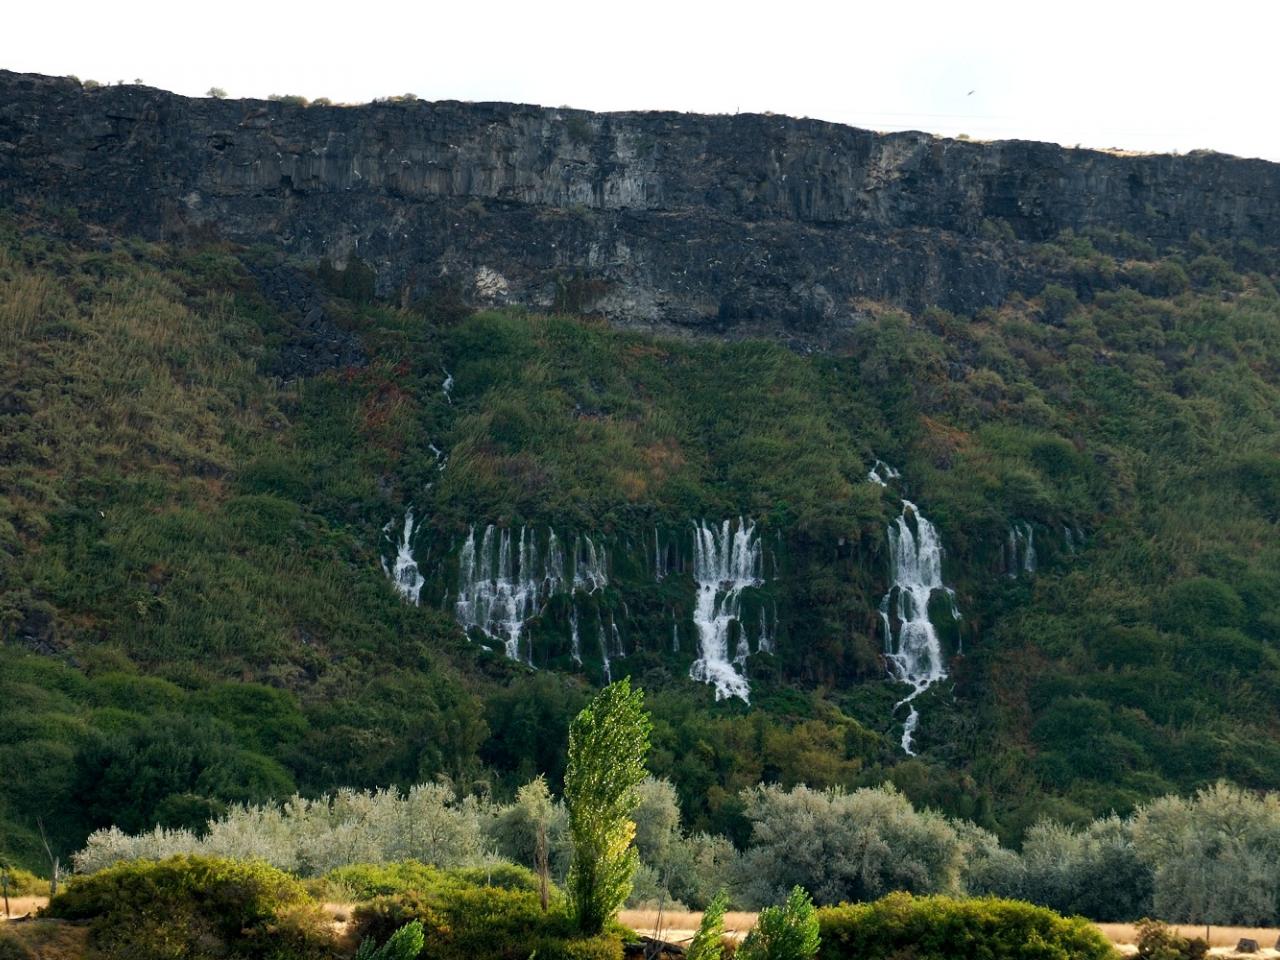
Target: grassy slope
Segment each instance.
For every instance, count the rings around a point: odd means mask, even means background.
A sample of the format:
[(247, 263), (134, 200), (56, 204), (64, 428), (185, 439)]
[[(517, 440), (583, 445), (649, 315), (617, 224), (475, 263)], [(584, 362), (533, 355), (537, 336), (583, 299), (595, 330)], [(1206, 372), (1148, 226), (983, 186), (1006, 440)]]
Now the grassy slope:
[[(1139, 245), (1068, 238), (1039, 252), (1083, 297), (1059, 288), (979, 317), (875, 315), (837, 356), (802, 358), (773, 345), (674, 342), (612, 332), (589, 321), (496, 313), (464, 319), (334, 299), (331, 312), (364, 339), (371, 363), (281, 385), (264, 374), (291, 332), (231, 251), (57, 241), (9, 225), (0, 244), (0, 535), (2, 550), (0, 673), (0, 769), (25, 771), (0, 785), (1, 843), (34, 861), (34, 817), (42, 814), (64, 849), (98, 823), (196, 822), (219, 803), (289, 791), (450, 776), (465, 787), (483, 778), (501, 789), (541, 768), (556, 774), (565, 724), (584, 696), (581, 681), (519, 670), (468, 645), (441, 614), (398, 604), (378, 569), (376, 531), (404, 502), (418, 503), (436, 556), (475, 522), (548, 523), (637, 544), (652, 527), (747, 513), (760, 519), (783, 557), (781, 657), (753, 664), (757, 709), (711, 703), (654, 644), (627, 664), (650, 690), (658, 721), (654, 767), (675, 777), (696, 825), (734, 831), (734, 791), (759, 779), (853, 784), (891, 776), (915, 798), (1016, 831), (1039, 812), (1079, 816), (1225, 775), (1251, 785), (1279, 786), (1280, 577), (1274, 524), (1280, 511), (1280, 302), (1254, 251), (1198, 251), (1163, 262)], [(884, 524), (898, 504), (863, 479), (872, 455), (902, 467), (910, 494), (941, 530), (967, 624), (953, 684), (929, 693), (921, 735), (926, 757), (899, 763), (877, 649)], [(1044, 566), (1036, 579), (1002, 577), (1000, 550), (1011, 520), (1035, 522)], [(663, 595), (635, 573), (634, 637), (665, 636)], [(1065, 525), (1087, 532), (1087, 548), (1074, 558), (1053, 535)], [(450, 451), (449, 469), (438, 474), (429, 442)], [(457, 381), (451, 405), (439, 390), (445, 366)]]

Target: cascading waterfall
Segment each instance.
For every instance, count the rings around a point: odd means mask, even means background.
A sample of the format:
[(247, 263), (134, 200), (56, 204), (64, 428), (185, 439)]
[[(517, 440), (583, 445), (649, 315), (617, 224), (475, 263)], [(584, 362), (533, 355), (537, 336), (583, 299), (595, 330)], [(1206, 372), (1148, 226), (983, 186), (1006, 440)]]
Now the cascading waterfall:
[(582, 535), (575, 540), (573, 586), (573, 590), (591, 593), (604, 589), (608, 584), (607, 568), (608, 562), (607, 553), (602, 546), (598, 548), (590, 536)]
[(935, 591), (943, 591), (950, 599), (952, 616), (958, 619), (960, 615), (955, 603), (954, 591), (943, 583), (941, 571), (942, 547), (935, 528), (911, 501), (904, 500), (902, 513), (888, 529), (890, 553), (890, 588), (881, 601), (880, 611), (886, 634), (886, 658), (893, 678), (912, 686), (912, 691), (894, 707), (895, 712), (905, 704), (910, 709), (901, 740), (904, 752), (913, 756), (912, 739), (920, 715), (912, 702), (930, 686), (947, 677), (940, 639), (929, 615), (929, 603)]
[[(488, 636), (502, 640), (508, 657), (521, 660), (520, 643), (525, 623), (539, 611), (542, 602), (560, 585), (546, 575), (547, 558), (538, 551), (536, 531), (522, 526), (513, 550), (512, 530), (488, 525), (478, 548), (473, 527), (461, 551), (459, 562), (459, 592), (455, 607), (456, 617), (464, 628), (478, 628)], [(531, 662), (531, 650), (524, 659)]]
[[(910, 711), (904, 725), (901, 743), (905, 754), (915, 755), (912, 746), (913, 735), (919, 723), (919, 713), (912, 702), (930, 686), (947, 677), (941, 642), (929, 615), (929, 604), (935, 592), (942, 591), (948, 598), (953, 619), (961, 619), (954, 592), (942, 579), (942, 545), (936, 530), (913, 502), (904, 499), (901, 514), (888, 528), (890, 563), (890, 582), (879, 608), (885, 632), (886, 662), (893, 678), (909, 685), (912, 691), (894, 706), (894, 713), (905, 704)], [(900, 472), (876, 459), (867, 480), (887, 488), (889, 480), (900, 479)]]
[(443, 394), (450, 405), (452, 404), (452, 399), (451, 395), (454, 384), (454, 378), (446, 368), (442, 367), (442, 370), (445, 375), (441, 388)]
[[(740, 619), (741, 595), (744, 589), (762, 586), (762, 550), (754, 522), (739, 520), (735, 529), (728, 520), (723, 522), (718, 534), (704, 522), (694, 526), (694, 578), (697, 590), (693, 619), (697, 632), (699, 657), (690, 668), (691, 679), (714, 684), (716, 700), (733, 697), (749, 702), (750, 684), (735, 665), (743, 662), (749, 649)], [(734, 659), (730, 659), (729, 645), (732, 627), (737, 622), (740, 634)]]
[(901, 475), (899, 471), (880, 460), (876, 459), (868, 475), (868, 481), (876, 484), (882, 487), (888, 487), (888, 480), (900, 479)]
[(419, 604), (420, 596), (425, 581), (413, 556), (411, 542), (415, 532), (413, 509), (411, 505), (406, 512), (403, 527), (398, 536), (393, 535), (394, 521), (389, 521), (383, 528), (384, 535), (396, 550), (394, 562), (390, 567), (384, 558), (382, 564), (384, 571), (391, 580), (394, 588), (403, 598), (415, 606)]
[(1033, 575), (1037, 568), (1037, 557), (1034, 544), (1034, 529), (1025, 521), (1019, 521), (1009, 526), (1005, 547), (1005, 573), (1010, 578), (1016, 578), (1021, 574)]
[[(585, 534), (574, 539), (571, 576), (567, 572), (565, 548), (554, 530), (549, 530), (542, 544), (535, 528), (522, 525), (517, 534), (511, 529), (488, 525), (477, 543), (475, 527), (471, 529), (459, 555), (459, 589), (454, 607), (456, 619), (465, 630), (477, 629), (490, 638), (502, 641), (507, 656), (532, 664), (532, 650), (525, 638), (527, 623), (540, 613), (552, 594), (596, 593), (608, 585), (608, 552)], [(577, 606), (570, 603), (571, 656), (577, 664), (582, 662)]]

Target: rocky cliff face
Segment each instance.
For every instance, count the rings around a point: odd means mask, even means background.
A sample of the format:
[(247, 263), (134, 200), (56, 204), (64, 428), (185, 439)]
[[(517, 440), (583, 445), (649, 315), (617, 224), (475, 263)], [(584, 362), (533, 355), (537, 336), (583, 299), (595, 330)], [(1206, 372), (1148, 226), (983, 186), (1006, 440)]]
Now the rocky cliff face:
[(963, 314), (1043, 286), (1046, 270), (1025, 255), (1024, 243), (1091, 226), (1125, 231), (1163, 246), (1192, 236), (1280, 243), (1280, 165), (1213, 154), (1128, 157), (1020, 141), (980, 144), (907, 133), (885, 135), (821, 122), (760, 115), (600, 114), (508, 104), (407, 102), (348, 107), (304, 107), (277, 102), (191, 99), (136, 85), (87, 90), (73, 80), (0, 72), (0, 204), (74, 206), (83, 219), (164, 239), (223, 237), (240, 243), (270, 242), (303, 259), (344, 261), (356, 254), (376, 270), (379, 293), (411, 299), (446, 289), (472, 302), (599, 312), (619, 324), (733, 334), (765, 332), (819, 343), (858, 321), (860, 301), (885, 299), (913, 310), (935, 305)]

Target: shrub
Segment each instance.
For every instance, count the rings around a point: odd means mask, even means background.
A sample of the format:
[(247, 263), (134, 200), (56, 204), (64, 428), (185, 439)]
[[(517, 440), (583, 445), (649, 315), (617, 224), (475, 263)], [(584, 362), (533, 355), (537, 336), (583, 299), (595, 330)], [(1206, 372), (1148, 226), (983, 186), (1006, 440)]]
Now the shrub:
[(46, 895), (49, 890), (49, 881), (41, 878), (24, 868), (7, 868), (8, 878), (8, 894), (12, 897)]
[(810, 960), (817, 954), (821, 941), (817, 913), (808, 894), (801, 887), (795, 886), (783, 905), (767, 907), (761, 911), (756, 926), (745, 940), (739, 953), (743, 960)]
[(982, 957), (987, 960), (1035, 957), (1078, 960), (1116, 960), (1117, 953), (1099, 930), (1083, 918), (1064, 918), (1051, 910), (1022, 902), (992, 898), (958, 899), (941, 896), (917, 898), (905, 893), (895, 893), (875, 902), (820, 909), (821, 960), (875, 960), (910, 956), (914, 960), (952, 960), (956, 957)]
[(24, 944), (15, 937), (11, 936), (6, 932), (0, 930), (0, 960), (34, 960), (36, 955)]
[(368, 901), (377, 897), (401, 894), (417, 894), (427, 896), (439, 896), (469, 887), (491, 887), (514, 891), (538, 892), (538, 877), (528, 869), (509, 864), (495, 864), (491, 866), (443, 870), (413, 860), (387, 864), (361, 864), (338, 868), (325, 875), (324, 881), (342, 889), (347, 896), (356, 901)]
[(331, 925), (297, 880), (265, 864), (180, 855), (160, 862), (140, 861), (121, 863), (91, 875), (73, 878), (65, 890), (51, 901), (45, 913), (58, 919), (91, 921), (90, 942), (106, 960), (146, 960), (181, 956), (199, 959), (230, 954), (237, 957), (283, 960), (327, 957), (333, 950)]
[(970, 851), (985, 833), (972, 826), (963, 838), (951, 821), (931, 811), (915, 811), (908, 799), (892, 787), (866, 788), (849, 793), (838, 790), (816, 791), (802, 785), (788, 791), (774, 784), (744, 791), (745, 813), (752, 826), (751, 844), (739, 866), (743, 898), (748, 903), (762, 905), (779, 900), (796, 884), (811, 890), (818, 903), (868, 900), (897, 889), (923, 893), (957, 892), (962, 869)]
[(1202, 938), (1184, 938), (1168, 925), (1150, 919), (1143, 919), (1137, 925), (1137, 955), (1144, 960), (1203, 960), (1208, 951), (1208, 943)]
[(543, 913), (537, 893), (472, 886), (438, 890), (427, 894), (411, 893), (377, 898), (356, 908), (353, 919), (356, 936), (382, 942), (405, 924), (418, 919), (423, 925), (425, 945), (420, 956), (426, 960), (471, 960), (478, 957), (499, 960), (523, 960), (536, 950), (539, 959), (562, 958), (569, 960), (614, 960), (621, 955), (621, 942), (616, 929), (588, 939), (576, 936), (571, 918), (561, 909)]
[(418, 921), (411, 921), (398, 929), (381, 947), (377, 947), (373, 940), (366, 939), (361, 943), (354, 960), (415, 960), (423, 949), (425, 940), (422, 923)]

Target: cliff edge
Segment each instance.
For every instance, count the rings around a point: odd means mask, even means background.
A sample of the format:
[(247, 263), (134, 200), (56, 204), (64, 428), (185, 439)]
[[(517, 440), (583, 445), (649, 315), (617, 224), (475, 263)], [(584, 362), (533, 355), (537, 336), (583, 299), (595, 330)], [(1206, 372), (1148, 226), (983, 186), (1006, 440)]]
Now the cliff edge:
[(160, 240), (211, 239), (273, 244), (306, 261), (361, 259), (375, 270), (378, 293), (407, 301), (444, 292), (476, 305), (505, 304), (602, 314), (616, 324), (723, 334), (766, 333), (818, 343), (857, 322), (862, 301), (888, 301), (914, 311), (935, 305), (963, 315), (1002, 302), (1012, 291), (1036, 292), (1049, 276), (1025, 245), (1070, 230), (1124, 231), (1163, 248), (1200, 236), (1270, 245), (1280, 243), (1280, 165), (1214, 154), (1126, 156), (1020, 141), (981, 143), (943, 139), (916, 132), (881, 134), (829, 123), (765, 115), (708, 116), (667, 113), (595, 113), (512, 104), (416, 101), (309, 107), (284, 102), (188, 98), (142, 86), (86, 88), (73, 79), (0, 72), (0, 205), (74, 208), (82, 220)]

